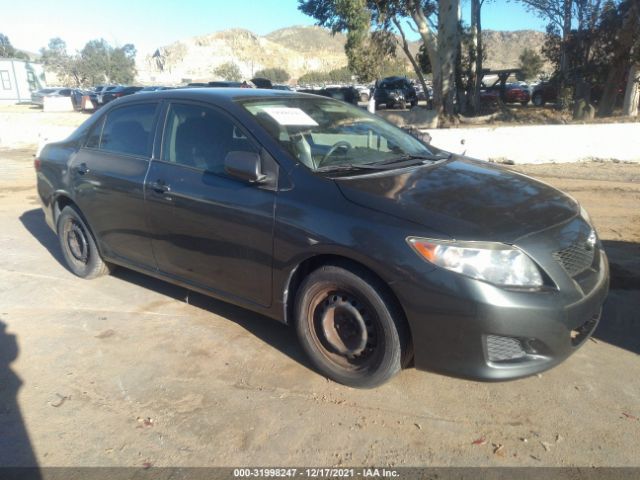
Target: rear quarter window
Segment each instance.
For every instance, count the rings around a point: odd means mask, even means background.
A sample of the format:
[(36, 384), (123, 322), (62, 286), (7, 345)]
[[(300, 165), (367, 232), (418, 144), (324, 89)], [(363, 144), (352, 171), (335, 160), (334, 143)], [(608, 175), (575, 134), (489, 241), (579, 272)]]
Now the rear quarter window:
[(111, 152), (130, 155), (150, 157), (152, 148), (154, 120), (157, 108), (157, 103), (151, 104), (139, 104), (123, 106), (108, 113), (104, 123), (100, 140), (99, 149)]

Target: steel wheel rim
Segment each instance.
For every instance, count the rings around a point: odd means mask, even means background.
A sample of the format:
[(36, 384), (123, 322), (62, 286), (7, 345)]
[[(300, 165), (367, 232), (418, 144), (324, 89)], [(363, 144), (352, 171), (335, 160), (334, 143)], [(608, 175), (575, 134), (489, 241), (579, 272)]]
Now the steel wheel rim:
[(70, 219), (66, 224), (64, 229), (66, 245), (68, 251), (71, 255), (74, 261), (86, 265), (89, 258), (89, 244), (86, 232), (78, 222), (72, 219)]
[(357, 294), (336, 288), (324, 288), (313, 296), (307, 315), (307, 319), (315, 346), (332, 365), (348, 371), (355, 372), (368, 369), (378, 362), (381, 350), (381, 339), (379, 321), (373, 307), (363, 300)]

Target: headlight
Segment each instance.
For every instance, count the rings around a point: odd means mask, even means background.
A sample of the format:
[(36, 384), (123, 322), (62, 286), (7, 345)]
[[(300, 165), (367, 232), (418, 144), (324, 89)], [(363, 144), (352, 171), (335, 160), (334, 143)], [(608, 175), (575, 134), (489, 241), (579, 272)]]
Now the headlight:
[(476, 279), (483, 280), (496, 285), (505, 286), (530, 287), (541, 287), (543, 283), (541, 272), (534, 262), (522, 251), (514, 247), (500, 243), (480, 242), (456, 242), (413, 237), (407, 239), (410, 246), (425, 260), (435, 265), (467, 276)]

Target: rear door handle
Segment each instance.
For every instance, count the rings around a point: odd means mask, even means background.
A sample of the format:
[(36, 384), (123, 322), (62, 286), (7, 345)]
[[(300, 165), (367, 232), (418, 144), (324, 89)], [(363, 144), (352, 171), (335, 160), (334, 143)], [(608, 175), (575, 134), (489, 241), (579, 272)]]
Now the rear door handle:
[(153, 191), (160, 194), (164, 194), (170, 192), (171, 190), (170, 186), (163, 181), (162, 180), (158, 180), (150, 183), (149, 186)]
[(87, 164), (83, 162), (84, 163), (82, 163), (75, 167), (76, 172), (81, 175), (84, 175), (90, 172), (90, 170), (87, 166)]

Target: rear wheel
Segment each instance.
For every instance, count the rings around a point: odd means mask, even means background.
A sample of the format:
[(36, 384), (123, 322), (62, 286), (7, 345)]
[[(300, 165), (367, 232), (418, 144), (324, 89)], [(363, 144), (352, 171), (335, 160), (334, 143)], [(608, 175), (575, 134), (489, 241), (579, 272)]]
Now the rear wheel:
[(71, 206), (67, 206), (61, 212), (57, 222), (57, 231), (62, 251), (68, 267), (74, 274), (82, 278), (91, 279), (110, 273), (112, 267), (102, 259), (96, 245), (94, 238), (82, 217), (76, 209)]
[(325, 375), (335, 381), (352, 387), (367, 388), (378, 386), (393, 377), (411, 357), (408, 328), (401, 312), (380, 282), (365, 271), (347, 269), (334, 265), (327, 265), (313, 272), (303, 281), (296, 299), (295, 307), (297, 332), (300, 342), (316, 368)]

